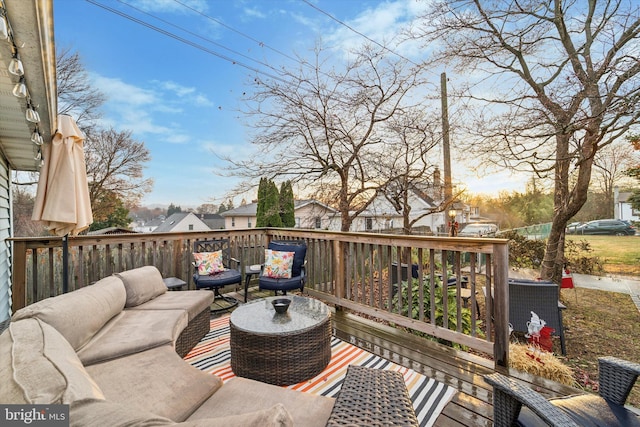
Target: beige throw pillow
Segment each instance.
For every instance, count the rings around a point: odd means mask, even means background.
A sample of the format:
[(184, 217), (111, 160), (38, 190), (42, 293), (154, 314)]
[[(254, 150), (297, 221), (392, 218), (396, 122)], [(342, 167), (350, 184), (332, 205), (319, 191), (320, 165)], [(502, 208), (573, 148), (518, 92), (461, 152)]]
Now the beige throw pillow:
[(155, 266), (146, 266), (137, 268), (114, 274), (121, 279), (124, 284), (126, 291), (126, 307), (134, 307), (142, 304), (166, 292), (167, 288), (160, 272)]
[(36, 318), (32, 318), (10, 323), (9, 327), (0, 337), (0, 376), (3, 380), (0, 384), (0, 402), (19, 404), (68, 404), (76, 400), (89, 398), (104, 399), (102, 392), (86, 371), (70, 344), (52, 327)]
[(76, 351), (85, 344), (112, 318), (123, 310), (126, 299), (126, 292), (122, 281), (113, 275), (100, 280), (94, 284), (71, 292), (37, 302), (17, 311), (12, 317), (12, 321), (35, 317), (54, 327), (71, 345)]

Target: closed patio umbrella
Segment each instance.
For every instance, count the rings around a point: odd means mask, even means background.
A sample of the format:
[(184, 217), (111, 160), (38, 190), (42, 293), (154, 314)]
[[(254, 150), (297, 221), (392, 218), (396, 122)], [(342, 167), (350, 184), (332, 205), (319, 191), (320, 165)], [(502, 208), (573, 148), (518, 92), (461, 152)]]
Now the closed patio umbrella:
[(85, 137), (73, 118), (67, 115), (59, 115), (57, 121), (57, 129), (50, 144), (45, 144), (43, 148), (44, 164), (41, 168), (32, 219), (44, 222), (47, 229), (53, 234), (63, 236), (63, 293), (68, 291), (68, 235), (76, 235), (90, 226), (93, 220), (89, 195), (83, 144)]
[(85, 137), (73, 118), (67, 115), (58, 115), (57, 128), (51, 143), (43, 146), (44, 163), (41, 169), (40, 174), (32, 219), (36, 221), (42, 221), (52, 234), (60, 236), (75, 235), (88, 228), (93, 221), (86, 172), (83, 144)]

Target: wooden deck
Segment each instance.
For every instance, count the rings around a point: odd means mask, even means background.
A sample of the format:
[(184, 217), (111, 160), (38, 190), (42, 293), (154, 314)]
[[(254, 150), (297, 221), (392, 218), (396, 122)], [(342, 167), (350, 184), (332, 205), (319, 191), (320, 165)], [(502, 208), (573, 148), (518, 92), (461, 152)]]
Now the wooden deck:
[[(483, 379), (484, 375), (494, 372), (494, 361), (467, 352), (461, 351), (418, 337), (407, 332), (360, 317), (339, 309), (332, 316), (335, 336), (394, 362), (407, 367), (455, 388), (459, 391), (445, 408), (437, 421), (436, 426), (493, 426), (492, 389)], [(510, 369), (506, 369), (499, 372), (519, 379), (547, 397), (564, 396), (581, 392), (579, 390), (542, 378)], [(250, 288), (248, 300), (274, 295), (270, 292), (258, 292), (256, 288)], [(242, 302), (244, 298), (243, 291), (227, 293)]]

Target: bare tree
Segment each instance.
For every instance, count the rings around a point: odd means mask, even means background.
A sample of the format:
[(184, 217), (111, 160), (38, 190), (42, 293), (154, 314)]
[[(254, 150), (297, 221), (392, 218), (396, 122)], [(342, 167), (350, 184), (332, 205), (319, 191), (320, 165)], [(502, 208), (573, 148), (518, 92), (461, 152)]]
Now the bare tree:
[(603, 148), (597, 152), (594, 161), (594, 168), (592, 180), (592, 186), (597, 185), (604, 196), (604, 209), (606, 213), (606, 217), (613, 217), (614, 211), (614, 187), (628, 182), (631, 186), (632, 181), (625, 171), (640, 163), (640, 157), (631, 144), (626, 140), (623, 141), (617, 141)]
[(560, 279), (564, 260), (564, 232), (567, 221), (585, 204), (596, 153), (626, 132), (640, 115), (637, 105), (640, 89), (638, 51), (640, 20), (639, 6), (626, 0), (510, 1), (449, 0), (434, 2), (422, 20), (423, 25), (413, 34), (428, 43), (436, 42), (443, 48), (434, 54), (434, 59), (450, 63), (467, 76), (478, 78), (466, 93), (481, 111), (468, 129), (475, 153), (511, 169), (527, 170), (541, 176), (553, 177), (554, 184), (554, 215), (541, 272), (544, 278)]
[(35, 198), (33, 194), (25, 188), (20, 186), (15, 186), (12, 191), (13, 205), (13, 236), (41, 236), (49, 234), (43, 224), (43, 223), (31, 220), (31, 216), (33, 211)]
[(289, 179), (313, 192), (312, 196), (320, 200), (331, 200), (341, 213), (341, 230), (348, 231), (354, 218), (363, 211), (375, 196), (378, 189), (385, 184), (373, 166), (382, 153), (392, 156), (395, 152), (384, 151), (392, 118), (408, 107), (408, 93), (418, 85), (418, 73), (408, 69), (405, 62), (393, 60), (370, 48), (365, 48), (350, 59), (344, 69), (324, 58), (325, 51), (316, 48), (315, 64), (303, 62), (298, 70), (281, 69), (280, 74), (270, 79), (254, 78), (255, 92), (249, 100), (245, 112), (256, 132), (252, 143), (258, 148), (256, 156), (244, 161), (233, 161), (233, 172), (257, 182), (260, 177)]
[(398, 213), (403, 213), (403, 234), (412, 234), (412, 228), (420, 219), (439, 211), (438, 209), (412, 213), (413, 198), (418, 197), (423, 199), (427, 197), (426, 188), (433, 188), (440, 185), (428, 178), (433, 175), (434, 163), (431, 151), (437, 146), (441, 139), (440, 134), (435, 131), (437, 120), (427, 118), (425, 114), (416, 110), (399, 114), (390, 121), (388, 147), (380, 153), (379, 159), (374, 165), (378, 170), (379, 176), (385, 177), (386, 185), (378, 190)]
[(95, 120), (101, 116), (100, 108), (105, 103), (105, 96), (99, 90), (92, 86), (79, 54), (68, 48), (62, 48), (58, 46), (57, 51), (56, 65), (58, 100), (58, 113), (72, 115), (80, 127), (85, 130), (93, 125)]
[(87, 134), (87, 138), (85, 142), (85, 151), (91, 203), (94, 212), (110, 212), (117, 208), (117, 201), (123, 202), (127, 205), (135, 205), (144, 194), (150, 190), (153, 184), (153, 179), (143, 177), (144, 163), (149, 161), (151, 157), (143, 142), (134, 141), (131, 136), (131, 131), (118, 132), (113, 129), (93, 131)]

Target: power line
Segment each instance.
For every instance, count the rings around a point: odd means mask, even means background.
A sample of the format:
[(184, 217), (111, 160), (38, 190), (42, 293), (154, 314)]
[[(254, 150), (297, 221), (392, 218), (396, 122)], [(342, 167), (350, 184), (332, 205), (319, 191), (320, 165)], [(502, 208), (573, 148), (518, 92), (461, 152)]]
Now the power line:
[(205, 47), (192, 41), (179, 36), (175, 34), (132, 16), (126, 13), (100, 3), (95, 0), (85, 0), (88, 2), (103, 9), (127, 19), (133, 22), (143, 26), (188, 45), (236, 65), (240, 66), (256, 73), (264, 75), (287, 84), (290, 84), (290, 82), (280, 77), (243, 63), (225, 55)]
[(116, 0), (119, 2), (141, 13), (175, 28), (200, 39), (207, 42), (226, 50), (234, 54), (252, 61), (276, 71), (276, 69), (270, 65), (230, 48), (212, 40), (202, 36), (185, 28), (172, 23), (155, 15), (138, 8), (130, 4), (123, 0)]
[(216, 23), (223, 27), (240, 35), (258, 44), (259, 47), (263, 47), (268, 49), (281, 55), (295, 62), (299, 62), (297, 58), (292, 57), (286, 53), (279, 50), (270, 46), (264, 42), (253, 37), (243, 32), (232, 27), (227, 24), (200, 11), (184, 3), (179, 0), (173, 0), (174, 2), (179, 4), (188, 9)]
[(358, 31), (352, 27), (335, 17), (329, 13), (321, 9), (307, 0), (301, 0), (309, 6), (330, 18), (351, 31), (358, 35), (375, 44), (385, 50), (395, 55), (416, 66), (420, 65), (411, 60), (387, 47), (372, 39), (366, 35)]

